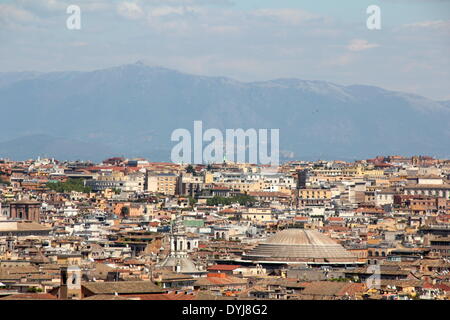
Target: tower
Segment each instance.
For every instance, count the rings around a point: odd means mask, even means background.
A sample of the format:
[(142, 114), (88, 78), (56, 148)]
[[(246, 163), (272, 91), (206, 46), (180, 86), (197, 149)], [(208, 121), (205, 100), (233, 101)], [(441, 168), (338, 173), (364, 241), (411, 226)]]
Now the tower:
[(172, 225), (172, 230), (170, 236), (170, 252), (162, 262), (159, 266), (166, 269), (179, 273), (190, 274), (200, 274), (204, 272), (198, 269), (193, 261), (189, 258), (188, 251), (188, 240), (183, 226), (178, 223), (179, 217), (177, 217)]
[(296, 196), (296, 205), (297, 209), (298, 209), (300, 201), (300, 190), (306, 188), (306, 185), (308, 181), (309, 176), (309, 172), (308, 169), (305, 169), (297, 171), (297, 177)]
[(15, 247), (15, 242), (16, 242), (14, 237), (10, 233), (6, 239), (6, 250), (10, 252), (14, 251)]
[(172, 226), (172, 231), (170, 237), (170, 255), (178, 257), (186, 257), (187, 255), (187, 238), (184, 232), (184, 230), (183, 226), (178, 223), (178, 217), (177, 217)]
[(39, 224), (40, 220), (40, 211), (41, 203), (35, 201), (27, 200), (21, 200), (23, 201), (10, 202), (10, 218), (15, 219), (33, 221)]
[(304, 170), (299, 170), (297, 173), (297, 189), (302, 189), (306, 188), (306, 186), (309, 176), (309, 171), (306, 169), (302, 169)]
[(74, 299), (76, 300), (81, 299), (81, 269), (77, 266), (71, 266), (67, 267), (61, 267), (61, 281), (59, 294), (59, 298), (65, 300), (69, 299), (70, 300)]

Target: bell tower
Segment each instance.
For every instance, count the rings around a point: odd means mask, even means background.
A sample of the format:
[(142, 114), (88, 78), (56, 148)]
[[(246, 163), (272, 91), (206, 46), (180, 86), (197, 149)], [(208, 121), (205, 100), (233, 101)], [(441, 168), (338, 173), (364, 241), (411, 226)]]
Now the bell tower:
[(9, 233), (8, 237), (6, 239), (6, 250), (10, 252), (13, 252), (15, 248), (15, 245), (16, 241), (14, 237), (13, 237), (11, 233)]
[(65, 300), (70, 300), (74, 299), (76, 300), (81, 299), (81, 269), (77, 266), (71, 266), (67, 267), (61, 267), (61, 281), (59, 294), (59, 298)]

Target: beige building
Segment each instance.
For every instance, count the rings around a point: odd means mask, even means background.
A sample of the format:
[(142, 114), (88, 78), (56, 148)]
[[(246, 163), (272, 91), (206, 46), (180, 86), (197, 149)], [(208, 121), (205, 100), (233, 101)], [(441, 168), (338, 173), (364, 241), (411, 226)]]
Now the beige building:
[(170, 173), (154, 174), (148, 173), (146, 177), (146, 191), (158, 193), (166, 195), (175, 195), (177, 190), (178, 176), (174, 174)]
[(309, 205), (322, 204), (327, 201), (330, 201), (332, 197), (332, 193), (330, 189), (307, 188), (303, 189), (298, 190), (298, 201), (300, 205)]
[(93, 179), (86, 181), (85, 185), (91, 187), (93, 191), (103, 191), (109, 189), (116, 189), (127, 192), (142, 192), (144, 189), (144, 181), (145, 175), (141, 172), (135, 172), (127, 174), (121, 171), (106, 171), (102, 172)]
[(270, 221), (274, 219), (271, 208), (249, 208), (248, 212), (243, 212), (242, 215), (243, 220), (247, 220), (255, 222), (265, 222)]

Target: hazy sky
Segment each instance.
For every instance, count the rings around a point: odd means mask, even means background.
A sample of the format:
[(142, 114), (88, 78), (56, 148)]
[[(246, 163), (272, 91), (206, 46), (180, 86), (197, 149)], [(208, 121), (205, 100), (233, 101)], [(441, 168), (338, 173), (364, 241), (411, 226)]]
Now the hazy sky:
[[(0, 71), (29, 71), (90, 70), (130, 63), (140, 60), (149, 65), (156, 65), (196, 74), (231, 77), (243, 81), (265, 80), (276, 78), (295, 78), (330, 81), (341, 84), (366, 84), (415, 93), (434, 99), (450, 99), (450, 0), (319, 0), (313, 1), (291, 0), (39, 0), (0, 0)], [(81, 7), (81, 30), (70, 30), (66, 28), (67, 7), (72, 4)], [(366, 26), (367, 17), (366, 8), (374, 4), (381, 8), (381, 30), (368, 30)]]

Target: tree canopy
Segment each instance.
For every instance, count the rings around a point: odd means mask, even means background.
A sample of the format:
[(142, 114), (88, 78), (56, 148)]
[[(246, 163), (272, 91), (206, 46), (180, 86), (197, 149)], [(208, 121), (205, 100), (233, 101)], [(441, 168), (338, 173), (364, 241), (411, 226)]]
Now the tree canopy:
[(84, 180), (80, 179), (68, 179), (67, 181), (63, 182), (60, 181), (56, 182), (50, 182), (46, 184), (48, 188), (57, 192), (73, 192), (71, 191), (82, 192), (87, 193), (92, 191), (92, 189), (91, 188), (84, 185)]
[(230, 205), (234, 203), (239, 203), (240, 205), (251, 206), (255, 203), (255, 198), (247, 195), (236, 195), (238, 196), (228, 197), (215, 196), (207, 200), (207, 205), (213, 206), (222, 205)]
[(186, 172), (189, 173), (193, 174), (194, 175), (198, 174), (197, 173), (194, 168), (190, 163), (186, 168)]

